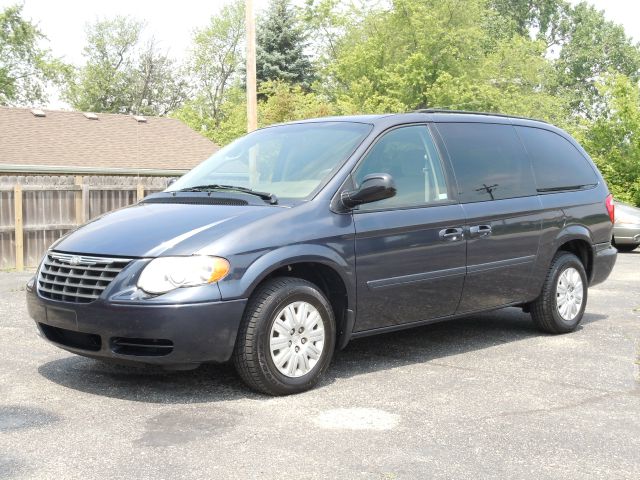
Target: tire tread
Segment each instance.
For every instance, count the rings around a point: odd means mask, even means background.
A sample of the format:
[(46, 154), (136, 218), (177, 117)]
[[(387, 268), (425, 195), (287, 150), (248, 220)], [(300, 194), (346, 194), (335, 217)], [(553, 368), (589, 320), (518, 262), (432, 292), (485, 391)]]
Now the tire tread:
[[(236, 345), (233, 356), (233, 362), (238, 373), (244, 382), (253, 390), (271, 395), (285, 395), (293, 392), (278, 387), (276, 378), (271, 375), (268, 367), (258, 354), (259, 330), (260, 324), (264, 321), (265, 311), (268, 307), (268, 303), (273, 296), (284, 292), (288, 292), (301, 287), (311, 288), (320, 294), (327, 305), (329, 304), (316, 285), (303, 279), (292, 277), (276, 277), (264, 283), (250, 298), (238, 333)], [(317, 382), (319, 375), (308, 384), (309, 388)]]
[[(574, 254), (564, 251), (558, 251), (552, 261), (546, 276), (541, 293), (537, 299), (530, 303), (530, 312), (534, 323), (538, 329), (548, 333), (555, 334), (566, 333), (571, 330), (564, 328), (555, 320), (552, 312), (555, 310), (555, 275), (560, 264), (570, 260), (576, 262), (584, 268), (581, 261)], [(585, 284), (585, 292), (583, 301), (586, 303), (588, 285)]]

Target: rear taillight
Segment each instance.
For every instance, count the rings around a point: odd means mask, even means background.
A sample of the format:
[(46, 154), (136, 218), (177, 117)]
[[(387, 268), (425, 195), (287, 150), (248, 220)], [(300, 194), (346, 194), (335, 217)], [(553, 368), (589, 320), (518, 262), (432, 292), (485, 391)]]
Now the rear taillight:
[(609, 194), (606, 198), (605, 203), (608, 214), (612, 223), (616, 222), (615, 221), (615, 205), (614, 200), (612, 194)]

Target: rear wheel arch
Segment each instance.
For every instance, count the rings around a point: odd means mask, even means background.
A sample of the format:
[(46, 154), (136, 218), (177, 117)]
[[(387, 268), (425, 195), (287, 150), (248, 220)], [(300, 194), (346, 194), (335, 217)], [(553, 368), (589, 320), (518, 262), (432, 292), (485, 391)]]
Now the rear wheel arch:
[(551, 267), (552, 260), (558, 252), (562, 251), (572, 253), (580, 260), (584, 267), (589, 282), (591, 281), (593, 273), (594, 250), (593, 245), (594, 244), (591, 232), (585, 225), (577, 224), (571, 224), (565, 226), (556, 237), (553, 243), (553, 250), (549, 251), (548, 263), (545, 272)]
[(557, 252), (563, 251), (574, 254), (581, 262), (585, 269), (589, 281), (591, 281), (593, 272), (593, 249), (591, 243), (587, 240), (583, 238), (577, 238), (563, 242), (558, 248)]

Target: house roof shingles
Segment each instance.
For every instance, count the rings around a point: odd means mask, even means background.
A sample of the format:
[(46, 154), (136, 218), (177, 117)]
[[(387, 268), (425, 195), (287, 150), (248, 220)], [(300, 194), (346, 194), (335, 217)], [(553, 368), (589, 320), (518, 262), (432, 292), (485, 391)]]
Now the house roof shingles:
[(147, 122), (139, 122), (131, 115), (97, 114), (97, 120), (88, 119), (83, 112), (45, 111), (46, 117), (36, 117), (29, 108), (0, 107), (0, 165), (14, 165), (140, 169), (167, 170), (188, 170), (206, 159), (220, 147), (176, 119), (161, 117), (145, 117)]

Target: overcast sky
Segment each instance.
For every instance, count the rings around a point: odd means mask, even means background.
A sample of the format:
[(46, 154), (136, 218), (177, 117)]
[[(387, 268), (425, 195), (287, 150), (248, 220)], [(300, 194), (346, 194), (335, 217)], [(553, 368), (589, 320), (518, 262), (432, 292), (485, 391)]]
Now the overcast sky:
[[(201, 26), (229, 0), (183, 0), (177, 1), (151, 0), (24, 0), (24, 15), (39, 25), (50, 41), (49, 45), (55, 55), (64, 58), (68, 63), (82, 63), (82, 50), (85, 40), (85, 26), (99, 18), (112, 17), (116, 15), (128, 15), (145, 20), (147, 24), (146, 33), (154, 36), (162, 48), (178, 59), (182, 59), (189, 46), (193, 30)], [(632, 36), (636, 41), (640, 41), (640, 0), (589, 0), (598, 8), (604, 10), (607, 18), (624, 25), (628, 35)], [(269, 0), (254, 0), (257, 12), (267, 4)], [(0, 0), (0, 8), (14, 4), (21, 0)]]
[[(49, 39), (49, 46), (55, 55), (75, 64), (83, 62), (82, 51), (85, 41), (85, 31), (86, 25), (100, 19), (121, 15), (133, 16), (146, 22), (145, 34), (154, 37), (161, 48), (175, 58), (182, 59), (190, 44), (194, 29), (204, 26), (210, 17), (231, 0), (182, 0), (176, 1), (156, 0), (0, 0), (0, 8), (24, 1), (24, 16), (37, 23), (42, 31)], [(268, 4), (268, 0), (254, 0), (256, 11)]]

